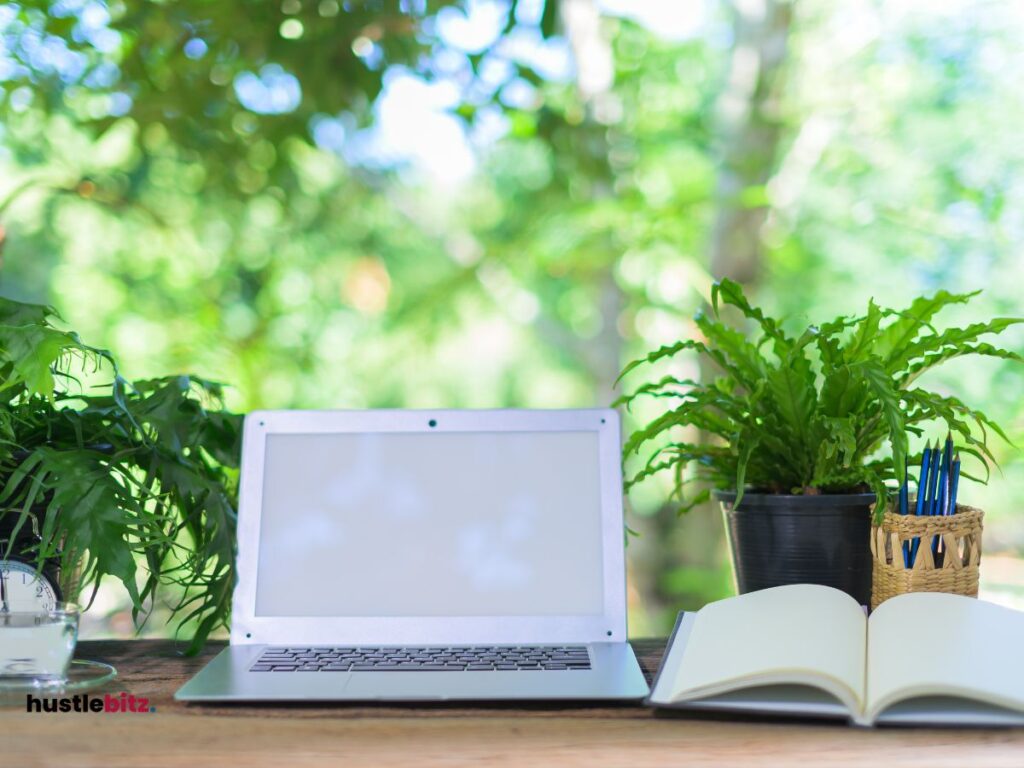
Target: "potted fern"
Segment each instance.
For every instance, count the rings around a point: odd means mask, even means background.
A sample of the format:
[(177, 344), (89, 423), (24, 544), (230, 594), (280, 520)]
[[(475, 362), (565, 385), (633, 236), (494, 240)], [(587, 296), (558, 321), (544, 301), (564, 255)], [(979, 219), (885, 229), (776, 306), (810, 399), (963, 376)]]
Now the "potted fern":
[[(889, 482), (902, 483), (909, 457), (908, 433), (920, 435), (924, 423), (940, 421), (957, 436), (962, 452), (975, 456), (987, 470), (994, 458), (986, 442), (988, 430), (1006, 439), (998, 424), (960, 400), (918, 386), (920, 375), (951, 359), (973, 354), (1021, 361), (1020, 355), (979, 340), (985, 334), (998, 334), (1022, 319), (1005, 318), (939, 331), (930, 322), (947, 305), (967, 303), (975, 294), (939, 293), (916, 300), (904, 311), (881, 308), (871, 301), (864, 316), (838, 318), (793, 336), (748, 301), (738, 284), (725, 279), (712, 287), (712, 315), (698, 313), (695, 322), (702, 338), (686, 339), (659, 349), (627, 365), (619, 379), (640, 366), (690, 353), (705, 357), (717, 370), (710, 380), (699, 382), (668, 376), (642, 385), (616, 402), (628, 406), (638, 397), (668, 398), (670, 405), (656, 419), (636, 430), (624, 446), (624, 457), (632, 460), (644, 450), (643, 463), (627, 482), (627, 488), (659, 472), (673, 472), (673, 496), (681, 502), (681, 513), (715, 495), (722, 504), (739, 591), (744, 592), (787, 583), (816, 582), (841, 588), (866, 605), (871, 588), (870, 524), (872, 507), (881, 516)], [(752, 341), (720, 320), (721, 305), (730, 305), (758, 328), (758, 337)], [(684, 497), (684, 486), (694, 481), (703, 487)]]
[(222, 409), (219, 386), (187, 375), (129, 383), (121, 377), (111, 353), (84, 344), (76, 334), (58, 328), (52, 308), (0, 299), (0, 567), (35, 568), (39, 595), (88, 602), (104, 576), (119, 580), (133, 603), (133, 616), (140, 622), (153, 608), (155, 597), (173, 587), (171, 613), (192, 637), (191, 651), (196, 651), (211, 631), (228, 620), (233, 583), (236, 477), (241, 423), (239, 417)]

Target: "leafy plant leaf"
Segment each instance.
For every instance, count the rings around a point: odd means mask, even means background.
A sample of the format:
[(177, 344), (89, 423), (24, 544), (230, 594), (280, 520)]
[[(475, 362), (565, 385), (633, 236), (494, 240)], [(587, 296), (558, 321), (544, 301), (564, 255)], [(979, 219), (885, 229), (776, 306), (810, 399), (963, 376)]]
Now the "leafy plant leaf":
[(812, 473), (812, 453), (811, 437), (817, 405), (817, 392), (815, 386), (815, 378), (808, 360), (801, 355), (790, 355), (779, 367), (768, 371), (766, 381), (775, 407), (791, 437), (792, 462), (795, 466), (802, 485), (809, 480)]
[(902, 362), (900, 358), (906, 351), (911, 343), (924, 329), (935, 330), (929, 323), (941, 309), (952, 304), (965, 304), (973, 297), (978, 295), (980, 291), (964, 294), (953, 294), (940, 289), (934, 296), (916, 298), (909, 308), (901, 312), (890, 310), (883, 312), (887, 317), (894, 316), (898, 319), (886, 327), (873, 345), (875, 354), (884, 360), (887, 367)]
[(856, 364), (853, 368), (862, 375), (867, 387), (879, 404), (881, 417), (888, 426), (888, 436), (892, 452), (892, 458), (895, 469), (897, 482), (902, 483), (904, 478), (908, 444), (904, 414), (901, 406), (899, 393), (891, 378), (882, 365), (875, 357)]
[(711, 300), (714, 313), (719, 314), (719, 304), (730, 305), (736, 308), (747, 318), (755, 321), (759, 326), (765, 337), (775, 342), (777, 353), (781, 355), (788, 353), (792, 341), (783, 332), (778, 321), (768, 317), (759, 309), (752, 306), (747, 299), (740, 285), (734, 281), (727, 279), (723, 279), (712, 284), (711, 295)]
[[(744, 486), (775, 492), (851, 492), (872, 489), (884, 507), (887, 483), (903, 481), (910, 435), (921, 435), (924, 427), (937, 419), (958, 437), (960, 452), (982, 464), (986, 475), (996, 459), (988, 445), (989, 432), (1007, 441), (1006, 432), (984, 414), (953, 397), (910, 386), (920, 374), (956, 357), (975, 355), (1022, 362), (1020, 354), (978, 340), (983, 334), (998, 333), (1024, 320), (1017, 318), (1001, 318), (960, 328), (938, 329), (931, 323), (944, 306), (967, 303), (977, 294), (955, 294), (943, 291), (915, 300), (905, 311), (883, 308), (871, 301), (863, 317), (840, 317), (807, 329), (795, 339), (782, 331), (781, 324), (750, 304), (737, 284), (724, 280), (712, 287), (712, 306), (717, 318), (720, 306), (731, 306), (758, 325), (759, 341), (750, 341), (717, 319), (700, 315), (695, 319), (704, 341), (686, 340), (662, 348), (626, 367), (624, 374), (642, 364), (690, 351), (715, 362), (720, 370), (701, 383), (673, 381), (671, 377), (640, 386), (624, 403), (641, 393), (670, 398), (673, 406), (633, 432), (624, 449), (627, 460), (643, 446), (667, 443), (673, 448), (655, 449), (645, 466), (628, 482), (630, 486), (661, 472), (672, 472), (675, 492), (681, 488), (684, 469), (693, 468), (686, 478), (720, 488), (734, 488), (742, 495)], [(683, 442), (674, 434), (677, 428), (689, 429)], [(880, 455), (881, 444), (888, 443), (889, 455)], [(701, 430), (697, 441), (689, 439), (693, 429)], [(768, 341), (774, 358), (762, 350)]]
[[(19, 553), (42, 565), (46, 560), (59, 558), (66, 573), (80, 572), (82, 593), (89, 593), (106, 575), (119, 579), (132, 601), (135, 620), (142, 622), (156, 600), (171, 588), (180, 596), (174, 609), (190, 633), (195, 651), (215, 627), (227, 625), (234, 574), (234, 534), (241, 419), (220, 406), (221, 386), (185, 375), (129, 384), (120, 376), (111, 353), (84, 344), (76, 334), (54, 328), (55, 313), (49, 308), (0, 299), (0, 521), (16, 534), (33, 520), (39, 529), (39, 544), (26, 545), (14, 534), (6, 547), (29, 546)], [(139, 562), (144, 566), (142, 589), (138, 588)], [(107, 378), (96, 388), (96, 376)]]

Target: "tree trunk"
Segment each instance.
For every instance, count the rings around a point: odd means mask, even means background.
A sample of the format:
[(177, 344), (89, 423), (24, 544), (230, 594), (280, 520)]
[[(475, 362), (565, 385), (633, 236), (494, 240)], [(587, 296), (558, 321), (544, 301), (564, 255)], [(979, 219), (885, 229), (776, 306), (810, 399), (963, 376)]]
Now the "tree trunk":
[[(737, 0), (732, 3), (734, 42), (727, 83), (717, 102), (718, 172), (715, 194), (716, 208), (709, 249), (709, 270), (715, 279), (728, 278), (744, 284), (748, 291), (755, 291), (763, 270), (763, 250), (761, 230), (768, 213), (764, 189), (774, 172), (783, 127), (779, 116), (778, 99), (785, 82), (785, 63), (792, 11), (790, 3), (783, 0)], [(707, 586), (722, 585), (721, 564), (727, 556), (724, 529), (716, 502), (696, 509), (675, 529), (682, 565), (696, 572), (683, 582)], [(695, 601), (712, 595), (687, 594), (685, 589), (676, 599)], [(702, 364), (702, 376), (705, 380), (715, 373), (708, 363)], [(665, 509), (660, 519), (670, 521), (671, 511)]]
[[(736, 44), (732, 55), (728, 82), (719, 99), (716, 120), (718, 126), (720, 166), (715, 195), (717, 209), (709, 246), (709, 265), (715, 278), (728, 277), (749, 284), (757, 281), (761, 259), (760, 230), (768, 210), (762, 205), (750, 205), (773, 173), (780, 132), (774, 100), (780, 86), (790, 19), (789, 5), (778, 0), (737, 0), (732, 13)], [(628, 523), (642, 534), (628, 542), (632, 596), (639, 595), (648, 620), (643, 631), (663, 631), (680, 606), (692, 606), (723, 591), (723, 527), (717, 510), (696, 510), (681, 522), (676, 518), (675, 507), (666, 505), (651, 517), (631, 517)], [(614, 98), (611, 92), (614, 67), (610, 47), (602, 35), (595, 0), (563, 0), (562, 21), (577, 62), (579, 94), (587, 105), (587, 122), (594, 121), (604, 99)], [(602, 332), (588, 344), (584, 355), (594, 376), (595, 392), (602, 402), (610, 401), (621, 360), (621, 342), (616, 321), (624, 300), (613, 275), (614, 259), (610, 259), (601, 287)]]
[[(581, 134), (592, 139), (587, 143), (592, 168), (600, 169), (591, 176), (592, 200), (610, 199), (613, 195), (613, 174), (608, 162), (608, 129), (598, 119), (598, 115), (615, 96), (611, 91), (614, 81), (614, 60), (610, 42), (602, 29), (600, 14), (595, 0), (562, 0), (559, 7), (563, 26), (575, 59), (577, 72), (576, 88), (586, 108), (585, 124), (578, 129)], [(602, 405), (612, 402), (616, 398), (615, 383), (622, 365), (622, 340), (618, 325), (618, 319), (624, 305), (623, 293), (615, 277), (615, 269), (618, 259), (613, 233), (609, 231), (605, 235), (601, 250), (602, 271), (595, 279), (602, 330), (585, 346), (584, 358), (594, 380), (596, 403)]]
[(725, 277), (755, 287), (761, 275), (763, 250), (761, 240), (761, 230), (768, 212), (763, 191), (775, 168), (782, 128), (779, 112), (778, 98), (784, 86), (784, 68), (791, 17), (791, 3), (777, 0), (738, 0), (733, 4), (735, 45), (731, 58), (728, 82), (718, 101), (717, 127), (720, 138), (720, 162), (715, 195), (716, 211), (709, 253), (710, 271), (716, 279)]

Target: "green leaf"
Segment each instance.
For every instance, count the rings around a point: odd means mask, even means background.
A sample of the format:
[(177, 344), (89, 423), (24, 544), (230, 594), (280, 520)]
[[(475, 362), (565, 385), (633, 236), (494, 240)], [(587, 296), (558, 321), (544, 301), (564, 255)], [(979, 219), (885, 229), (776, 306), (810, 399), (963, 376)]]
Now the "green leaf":
[(736, 307), (746, 318), (756, 321), (765, 337), (772, 340), (777, 344), (776, 351), (780, 356), (787, 353), (792, 342), (782, 331), (779, 323), (775, 320), (764, 315), (762, 311), (752, 306), (747, 299), (740, 284), (728, 279), (723, 279), (714, 283), (711, 290), (711, 301), (713, 310), (717, 316), (719, 312), (719, 303)]
[(682, 351), (688, 349), (701, 349), (704, 345), (693, 340), (683, 340), (671, 345), (663, 346), (644, 357), (633, 361), (626, 366), (620, 373), (615, 382), (616, 385), (628, 374), (639, 366), (656, 362), (662, 359), (669, 358)]
[(711, 499), (711, 489), (705, 488), (700, 491), (685, 503), (681, 505), (677, 511), (677, 516), (681, 516), (688, 513), (698, 506), (705, 503)]
[(854, 373), (849, 365), (845, 364), (829, 372), (824, 378), (821, 388), (821, 396), (820, 401), (822, 413), (828, 417), (843, 417), (853, 414), (859, 414), (865, 405), (868, 397), (868, 389), (863, 376)]
[(844, 359), (849, 363), (856, 363), (872, 354), (872, 348), (877, 339), (882, 318), (882, 312), (872, 299), (869, 303), (867, 314), (856, 324), (853, 337), (844, 350)]
[(669, 389), (668, 387), (676, 387), (699, 388), (700, 384), (694, 380), (686, 379), (679, 379), (674, 376), (668, 375), (657, 381), (645, 384), (636, 389), (633, 393), (619, 397), (610, 406), (614, 408), (624, 405), (628, 408), (638, 398), (642, 396), (663, 397), (684, 397), (688, 393), (675, 388)]
[(917, 358), (923, 357), (930, 353), (939, 352), (949, 347), (956, 347), (976, 341), (979, 337), (990, 333), (999, 334), (1008, 328), (1020, 323), (1024, 322), (1024, 318), (1003, 317), (987, 322), (973, 324), (961, 329), (955, 328), (946, 330), (940, 333), (934, 333), (923, 336), (905, 349), (904, 354), (899, 357), (900, 361), (910, 362)]
[(817, 391), (815, 387), (815, 378), (808, 360), (800, 354), (785, 359), (778, 369), (768, 369), (766, 380), (773, 404), (794, 441), (790, 448), (793, 457), (792, 461), (803, 484), (810, 479), (813, 451), (810, 440), (817, 406)]
[(906, 367), (900, 378), (904, 385), (913, 381), (926, 371), (931, 369), (944, 362), (961, 356), (974, 355), (1011, 360), (1017, 362), (1024, 362), (1024, 357), (1015, 352), (998, 348), (988, 343), (968, 344), (963, 343), (956, 345), (952, 345), (933, 353), (924, 355), (921, 360)]
[(729, 429), (729, 422), (721, 413), (733, 409), (733, 404), (716, 393), (707, 390), (698, 392), (691, 392), (689, 399), (674, 410), (666, 412), (642, 428), (634, 432), (627, 441), (623, 449), (624, 455), (636, 453), (643, 444), (674, 427), (692, 425), (716, 433)]
[(49, 318), (58, 316), (56, 310), (49, 306), (18, 302), (10, 299), (0, 297), (0, 325), (9, 326), (44, 326), (49, 324)]
[(738, 508), (743, 497), (746, 484), (746, 473), (748, 465), (753, 454), (757, 449), (760, 441), (756, 435), (745, 435), (741, 434), (737, 441), (736, 491), (737, 496), (733, 506)]
[(905, 475), (905, 464), (908, 451), (908, 442), (905, 425), (905, 417), (901, 406), (900, 395), (891, 377), (878, 359), (868, 359), (850, 367), (862, 375), (869, 390), (880, 405), (883, 418), (888, 427), (888, 434), (897, 482), (902, 483)]
[(952, 294), (942, 289), (933, 296), (916, 298), (905, 311), (884, 310), (885, 316), (898, 318), (883, 330), (874, 344), (874, 353), (883, 359), (887, 366), (900, 362), (905, 349), (925, 328), (935, 331), (930, 324), (931, 319), (943, 308), (952, 304), (965, 304), (981, 291), (964, 294)]
[(812, 326), (811, 330), (816, 331), (815, 340), (824, 369), (827, 371), (845, 363), (842, 352), (841, 337), (848, 328), (860, 321), (856, 318), (848, 317), (839, 317), (832, 321), (824, 323), (817, 327)]
[(712, 320), (699, 311), (695, 318), (695, 323), (708, 340), (707, 349), (720, 351), (724, 360), (723, 367), (735, 373), (737, 377), (748, 389), (753, 387), (753, 383), (764, 376), (765, 366), (757, 347), (749, 342), (742, 334), (718, 322)]

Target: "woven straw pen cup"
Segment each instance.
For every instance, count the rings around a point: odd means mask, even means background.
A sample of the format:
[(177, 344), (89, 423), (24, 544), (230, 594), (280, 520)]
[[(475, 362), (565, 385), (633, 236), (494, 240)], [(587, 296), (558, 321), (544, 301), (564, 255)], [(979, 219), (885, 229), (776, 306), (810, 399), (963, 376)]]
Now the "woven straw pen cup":
[[(881, 524), (872, 526), (871, 547), (873, 561), (872, 610), (891, 597), (910, 592), (942, 592), (976, 597), (978, 592), (982, 539), (982, 510), (958, 504), (954, 515), (946, 516), (898, 515), (890, 509), (885, 512)], [(903, 542), (911, 542), (918, 537), (920, 542), (913, 566), (907, 569), (904, 561)], [(931, 544), (935, 536), (941, 537), (942, 559), (937, 567)]]

